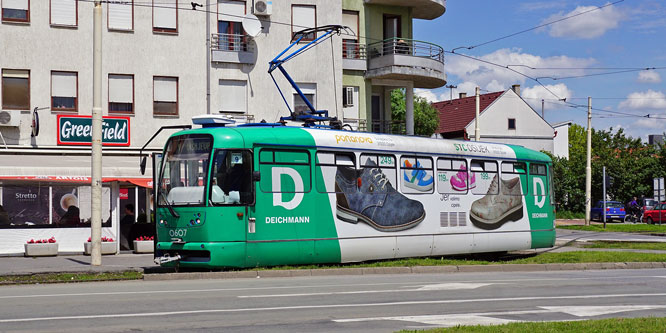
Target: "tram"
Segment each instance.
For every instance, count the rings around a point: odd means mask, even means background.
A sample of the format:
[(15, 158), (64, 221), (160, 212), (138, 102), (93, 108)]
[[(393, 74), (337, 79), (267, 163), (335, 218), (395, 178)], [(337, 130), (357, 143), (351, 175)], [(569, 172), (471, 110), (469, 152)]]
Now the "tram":
[(209, 126), (177, 132), (168, 139), (160, 162), (155, 166), (156, 224), (156, 262), (166, 266), (221, 268), (353, 262), (383, 259), (493, 252), (553, 247), (555, 239), (552, 170), (552, 163), (548, 155), (519, 146), (479, 142), (448, 140), (269, 124), (256, 124), (245, 126)]

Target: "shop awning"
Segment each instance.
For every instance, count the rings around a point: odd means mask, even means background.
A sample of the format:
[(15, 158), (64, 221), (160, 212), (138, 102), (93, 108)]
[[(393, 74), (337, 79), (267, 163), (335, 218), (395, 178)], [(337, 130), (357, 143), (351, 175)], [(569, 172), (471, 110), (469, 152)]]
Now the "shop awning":
[[(85, 183), (91, 183), (91, 177), (83, 176), (44, 176), (0, 176), (0, 180), (17, 180), (32, 181), (55, 182), (84, 184)], [(117, 181), (131, 183), (138, 186), (149, 188), (153, 188), (153, 182), (152, 178), (125, 178), (103, 177), (102, 182), (104, 183)]]

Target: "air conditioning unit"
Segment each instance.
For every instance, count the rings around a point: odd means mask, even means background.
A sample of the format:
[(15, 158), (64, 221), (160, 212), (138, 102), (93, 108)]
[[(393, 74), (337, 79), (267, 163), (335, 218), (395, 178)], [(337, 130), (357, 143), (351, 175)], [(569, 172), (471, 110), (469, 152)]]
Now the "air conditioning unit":
[(256, 0), (254, 4), (253, 13), (253, 14), (257, 15), (261, 15), (268, 16), (272, 14), (272, 1), (260, 0)]
[(18, 127), (20, 124), (20, 111), (11, 111), (1, 110), (0, 113), (0, 126), (11, 127)]

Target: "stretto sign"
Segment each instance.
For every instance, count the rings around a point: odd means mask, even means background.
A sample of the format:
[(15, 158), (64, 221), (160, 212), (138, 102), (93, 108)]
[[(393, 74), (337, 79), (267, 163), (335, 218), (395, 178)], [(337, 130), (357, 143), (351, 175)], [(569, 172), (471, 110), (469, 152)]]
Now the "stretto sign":
[[(58, 115), (58, 134), (57, 141), (59, 145), (91, 145), (92, 135), (92, 116), (74, 116)], [(129, 117), (103, 117), (102, 130), (102, 137), (103, 145), (110, 146), (130, 146), (130, 130)]]

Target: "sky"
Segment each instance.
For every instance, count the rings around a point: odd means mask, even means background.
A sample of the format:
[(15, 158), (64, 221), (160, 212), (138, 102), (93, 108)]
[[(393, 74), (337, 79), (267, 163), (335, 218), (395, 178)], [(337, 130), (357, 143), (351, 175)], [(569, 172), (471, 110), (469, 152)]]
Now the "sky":
[[(448, 85), (458, 86), (453, 91), (454, 100), (460, 91), (472, 96), (477, 85), (483, 93), (506, 90), (514, 84), (520, 84), (523, 99), (540, 113), (543, 98), (545, 118), (551, 124), (570, 120), (587, 128), (587, 98), (592, 97), (592, 128), (606, 130), (623, 128), (629, 136), (647, 141), (647, 135), (666, 133), (666, 0), (627, 0), (621, 1), (571, 0), (547, 1), (447, 0), (445, 14), (434, 20), (414, 20), (414, 39), (438, 44), (446, 51), (451, 51), (500, 65), (495, 66), (467, 57), (449, 53), (445, 53), (445, 67)], [(430, 90), (416, 89), (415, 93), (431, 101), (450, 100), (450, 89), (443, 87)], [(580, 15), (493, 42), (487, 42), (576, 14)], [(510, 71), (506, 66), (525, 75)]]

